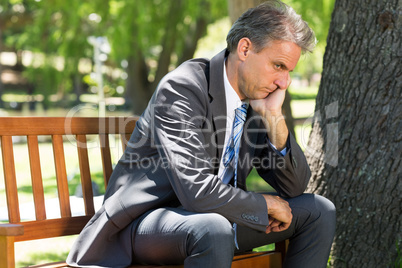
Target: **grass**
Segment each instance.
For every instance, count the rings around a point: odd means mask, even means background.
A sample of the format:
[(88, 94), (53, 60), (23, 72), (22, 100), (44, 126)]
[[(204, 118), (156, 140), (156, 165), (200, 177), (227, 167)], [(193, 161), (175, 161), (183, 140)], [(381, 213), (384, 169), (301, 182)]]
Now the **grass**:
[(313, 100), (315, 99), (318, 92), (318, 86), (299, 86), (301, 87), (290, 86), (288, 90), (292, 98), (292, 100)]
[(54, 262), (65, 261), (67, 257), (69, 250), (71, 247), (77, 236), (68, 236), (64, 237), (52, 238), (47, 239), (35, 240), (23, 242), (19, 242), (15, 244), (16, 267), (24, 267), (26, 266)]

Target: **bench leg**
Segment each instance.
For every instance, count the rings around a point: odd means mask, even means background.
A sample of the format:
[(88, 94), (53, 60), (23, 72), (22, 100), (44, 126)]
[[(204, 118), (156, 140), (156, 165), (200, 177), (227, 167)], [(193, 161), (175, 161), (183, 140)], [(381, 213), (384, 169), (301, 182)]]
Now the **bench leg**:
[(14, 251), (14, 237), (12, 236), (0, 236), (0, 268), (14, 268), (15, 266)]
[(286, 241), (283, 241), (275, 243), (275, 251), (279, 252), (281, 253), (282, 263), (284, 262), (285, 257), (287, 249), (289, 242), (289, 240), (284, 240)]

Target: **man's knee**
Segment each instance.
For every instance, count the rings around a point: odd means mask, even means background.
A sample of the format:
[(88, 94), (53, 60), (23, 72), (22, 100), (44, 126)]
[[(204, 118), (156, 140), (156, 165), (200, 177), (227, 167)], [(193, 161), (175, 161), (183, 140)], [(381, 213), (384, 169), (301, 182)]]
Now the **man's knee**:
[(221, 215), (214, 213), (207, 213), (203, 214), (199, 214), (198, 217), (193, 217), (191, 221), (187, 223), (193, 225), (196, 232), (204, 236), (209, 236), (213, 237), (218, 236), (222, 238), (229, 237), (233, 237), (233, 231), (232, 227), (230, 223), (226, 218)]
[(191, 222), (186, 223), (195, 227), (191, 229), (191, 237), (188, 242), (192, 243), (203, 244), (209, 248), (213, 248), (217, 247), (218, 249), (223, 247), (228, 249), (232, 249), (234, 245), (234, 232), (232, 227), (229, 221), (224, 217), (218, 214), (214, 213), (206, 213), (201, 215), (200, 213), (198, 217), (193, 217), (192, 220), (194, 224)]
[(305, 223), (302, 225), (313, 223), (318, 224), (330, 230), (334, 230), (336, 221), (336, 210), (335, 206), (331, 201), (324, 197), (319, 195), (311, 194), (304, 194), (301, 196), (297, 197), (292, 200), (289, 200), (292, 208), (292, 211), (300, 223)]
[(336, 208), (332, 201), (322, 196), (318, 195), (314, 195), (314, 197), (316, 201), (316, 205), (317, 207), (321, 212), (322, 213), (326, 215), (328, 214), (333, 216), (334, 218), (335, 216)]
[(322, 196), (318, 195), (314, 195), (315, 203), (316, 208), (320, 216), (325, 223), (326, 223), (327, 227), (331, 227), (335, 228), (336, 218), (336, 210), (335, 206), (332, 201)]

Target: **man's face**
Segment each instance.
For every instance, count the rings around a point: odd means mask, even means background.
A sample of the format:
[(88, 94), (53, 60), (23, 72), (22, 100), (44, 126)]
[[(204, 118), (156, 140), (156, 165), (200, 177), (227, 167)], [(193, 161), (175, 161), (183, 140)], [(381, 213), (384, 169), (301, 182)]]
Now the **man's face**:
[(252, 46), (247, 52), (247, 55), (239, 66), (238, 79), (238, 85), (241, 99), (264, 99), (271, 93), (277, 89), (287, 89), (291, 82), (290, 74), (296, 66), (301, 54), (301, 48), (293, 42), (285, 41), (272, 41), (269, 45), (256, 54), (255, 50)]

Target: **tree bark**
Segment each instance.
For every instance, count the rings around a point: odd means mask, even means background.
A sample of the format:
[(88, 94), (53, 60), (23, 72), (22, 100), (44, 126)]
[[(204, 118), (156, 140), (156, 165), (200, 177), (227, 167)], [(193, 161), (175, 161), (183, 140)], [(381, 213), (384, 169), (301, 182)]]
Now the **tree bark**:
[(401, 248), (401, 192), (402, 188), (401, 179), (402, 170), (401, 155), (402, 147), (401, 62), (402, 48), (401, 6), (398, 0), (337, 0), (333, 11), (324, 62), (323, 74), (316, 102), (316, 112), (306, 153), (312, 172), (312, 179), (308, 190), (325, 196), (334, 202), (337, 208), (337, 229), (332, 251), (332, 264), (336, 267), (397, 267), (398, 256), (397, 243)]
[(150, 94), (153, 92), (150, 88), (150, 84), (148, 80), (148, 69), (146, 65), (145, 60), (140, 50), (138, 48), (136, 55), (128, 57), (128, 65), (126, 71), (128, 75), (126, 82), (126, 106), (131, 108), (131, 109), (135, 115), (141, 115), (145, 108), (150, 98)]
[[(262, 3), (266, 1), (264, 0), (228, 0), (229, 15), (232, 23), (234, 23), (242, 14), (244, 12), (250, 8), (257, 6)], [(287, 90), (282, 110), (285, 117), (286, 124), (288, 128), (289, 132), (291, 132), (293, 136), (295, 136), (295, 132), (294, 127), (295, 129), (294, 121), (292, 113), (291, 104), (290, 106), (291, 100), (291, 95), (290, 95)]]

